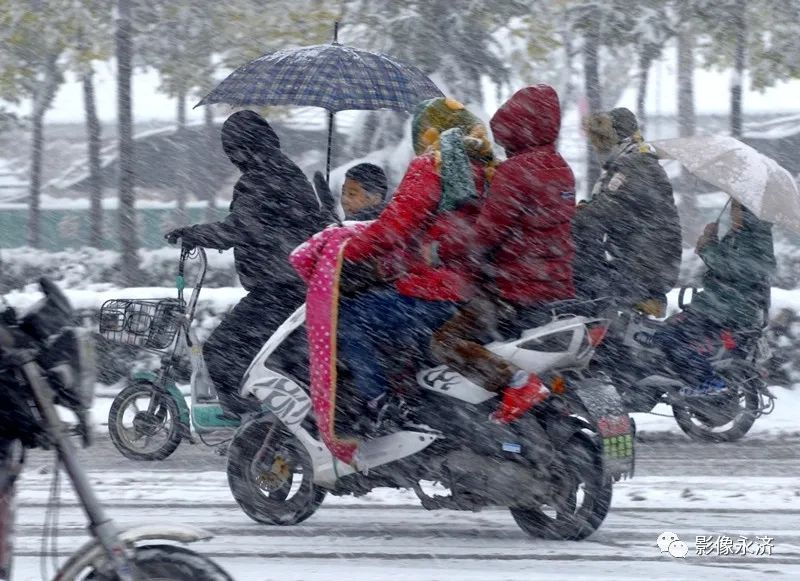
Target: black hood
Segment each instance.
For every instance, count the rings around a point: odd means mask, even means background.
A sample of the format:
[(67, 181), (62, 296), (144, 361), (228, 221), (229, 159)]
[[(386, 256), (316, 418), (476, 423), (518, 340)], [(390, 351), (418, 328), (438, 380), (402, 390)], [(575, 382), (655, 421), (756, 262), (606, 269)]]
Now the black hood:
[(280, 153), (280, 144), (278, 136), (266, 120), (254, 111), (244, 110), (235, 113), (228, 118), (223, 125), (221, 132), (221, 138), (224, 151), (234, 165), (243, 172), (262, 166), (266, 160)]

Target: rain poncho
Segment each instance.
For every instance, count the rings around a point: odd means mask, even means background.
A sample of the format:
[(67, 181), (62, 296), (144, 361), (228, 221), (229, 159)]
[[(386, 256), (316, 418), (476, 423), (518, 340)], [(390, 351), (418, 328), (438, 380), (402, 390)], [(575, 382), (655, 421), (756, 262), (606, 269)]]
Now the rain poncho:
[(738, 329), (751, 327), (759, 322), (762, 313), (770, 304), (770, 278), (774, 272), (776, 265), (770, 224), (759, 220), (749, 211), (743, 210), (743, 223), (740, 229), (731, 231), (719, 240), (712, 240), (702, 247), (699, 253), (707, 268), (703, 278), (703, 290), (693, 298), (690, 309), (701, 313), (721, 326)]

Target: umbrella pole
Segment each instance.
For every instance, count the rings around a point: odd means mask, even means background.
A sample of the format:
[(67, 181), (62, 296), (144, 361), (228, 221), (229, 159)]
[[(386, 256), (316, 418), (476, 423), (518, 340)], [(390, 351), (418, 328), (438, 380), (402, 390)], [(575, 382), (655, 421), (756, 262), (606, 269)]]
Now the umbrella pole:
[(333, 112), (329, 112), (328, 119), (328, 124), (329, 128), (328, 135), (327, 152), (326, 175), (326, 180), (329, 184), (330, 173), (331, 167), (331, 161), (332, 143), (334, 127), (334, 116)]
[(718, 225), (725, 211), (729, 206), (730, 205), (733, 198), (730, 195), (726, 203), (723, 207), (716, 220), (716, 222)]

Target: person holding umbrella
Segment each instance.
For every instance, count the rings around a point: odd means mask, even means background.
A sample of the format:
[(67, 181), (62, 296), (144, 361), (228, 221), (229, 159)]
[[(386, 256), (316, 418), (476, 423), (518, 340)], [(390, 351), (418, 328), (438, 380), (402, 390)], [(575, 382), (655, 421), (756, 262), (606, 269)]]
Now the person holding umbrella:
[(235, 186), (228, 216), (222, 221), (174, 229), (164, 236), (173, 245), (180, 238), (185, 247), (202, 247), (222, 250), (234, 248), (235, 261), (241, 284), (248, 292), (213, 332), (203, 347), (205, 362), (219, 395), (220, 402), (227, 413), (236, 415), (248, 410), (237, 393), (240, 380), (252, 360), (270, 335), (304, 300), (305, 285), (288, 263), (288, 255), (297, 246), (327, 225), (312, 186), (300, 168), (281, 151), (278, 137), (266, 120), (252, 110), (245, 110), (232, 114), (222, 126), (222, 142), (225, 153), (242, 174)]
[[(345, 45), (338, 42), (338, 23), (335, 23), (333, 43), (278, 50), (261, 56), (234, 70), (195, 106), (223, 103), (237, 107), (287, 105), (322, 108), (327, 112), (328, 122), (327, 152), (324, 176), (320, 174), (319, 192), (326, 191), (331, 167), (335, 128), (335, 113), (346, 110), (381, 110), (412, 111), (422, 100), (441, 97), (443, 92), (418, 68), (389, 56)], [(284, 245), (302, 242), (313, 234), (313, 230), (307, 230), (285, 240)], [(324, 208), (330, 215), (334, 207), (331, 198), (322, 198)], [(319, 409), (320, 399), (314, 401), (315, 413), (321, 413)]]
[(684, 395), (694, 396), (717, 393), (726, 387), (725, 380), (716, 374), (707, 357), (696, 348), (697, 343), (726, 331), (737, 331), (759, 328), (770, 303), (770, 279), (776, 267), (770, 223), (760, 220), (737, 200), (731, 203), (731, 229), (720, 239), (718, 235), (718, 222), (708, 224), (697, 243), (696, 251), (707, 266), (703, 279), (703, 290), (696, 295), (685, 310), (669, 319), (665, 328), (656, 334), (655, 341), (667, 356), (673, 369), (690, 387), (684, 390)]

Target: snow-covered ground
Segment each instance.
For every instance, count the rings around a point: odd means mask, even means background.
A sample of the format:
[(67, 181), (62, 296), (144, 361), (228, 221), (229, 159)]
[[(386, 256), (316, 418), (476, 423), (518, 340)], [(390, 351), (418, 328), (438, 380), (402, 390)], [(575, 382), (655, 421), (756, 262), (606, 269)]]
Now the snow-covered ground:
[[(272, 527), (251, 522), (234, 503), (227, 488), (223, 460), (207, 450), (181, 446), (173, 458), (157, 465), (131, 463), (110, 455), (108, 442), (85, 454), (92, 481), (112, 516), (122, 528), (161, 522), (182, 523), (202, 527), (216, 536), (193, 547), (217, 560), (239, 581), (391, 580), (440, 581), (470, 580), (517, 581), (537, 579), (572, 580), (725, 580), (800, 579), (800, 481), (796, 476), (800, 458), (791, 444), (702, 446), (638, 446), (641, 459), (634, 479), (616, 483), (611, 512), (597, 533), (584, 542), (558, 542), (534, 540), (521, 533), (506, 510), (488, 510), (478, 513), (423, 510), (411, 491), (378, 490), (362, 498), (328, 496), (320, 510), (305, 523), (291, 527)], [(17, 581), (38, 581), (41, 534), (50, 481), (46, 455), (35, 453), (21, 482), (17, 534)], [(65, 491), (60, 517), (58, 548), (62, 559), (85, 538), (85, 520), (70, 491)], [(744, 535), (752, 545), (747, 555), (698, 555), (698, 536), (726, 536), (736, 542)], [(677, 559), (661, 553), (655, 541), (665, 531), (676, 533), (688, 546), (686, 559)], [(757, 536), (772, 538), (772, 556), (757, 555)], [(746, 463), (736, 462), (740, 454)]]
[[(798, 420), (800, 416), (800, 387), (789, 389), (774, 386), (770, 389), (776, 396), (775, 409), (770, 415), (757, 419), (749, 435), (756, 436), (780, 437), (789, 434), (800, 435), (800, 424)], [(649, 414), (631, 414), (635, 418), (637, 429), (642, 432), (657, 433), (669, 432), (677, 434), (682, 433), (671, 413), (671, 408), (664, 404), (660, 404)]]
[[(99, 309), (106, 300), (117, 298), (135, 298), (139, 299), (173, 297), (177, 294), (174, 287), (146, 287), (114, 288), (104, 283), (99, 290), (95, 288), (83, 289), (63, 288), (64, 292), (76, 309)], [(247, 293), (242, 287), (222, 287), (218, 288), (203, 288), (199, 301), (208, 301), (221, 308), (232, 307)], [(37, 284), (30, 284), (23, 290), (14, 290), (2, 296), (9, 305), (22, 310), (28, 308), (42, 297)], [(784, 308), (800, 311), (800, 289), (787, 290), (773, 287), (771, 308), (773, 314)], [(669, 304), (668, 315), (678, 311), (678, 288), (668, 294)], [(174, 249), (162, 249), (167, 253), (174, 253)], [(210, 261), (215, 258), (215, 253), (209, 257)], [(686, 295), (689, 300), (692, 295)]]

